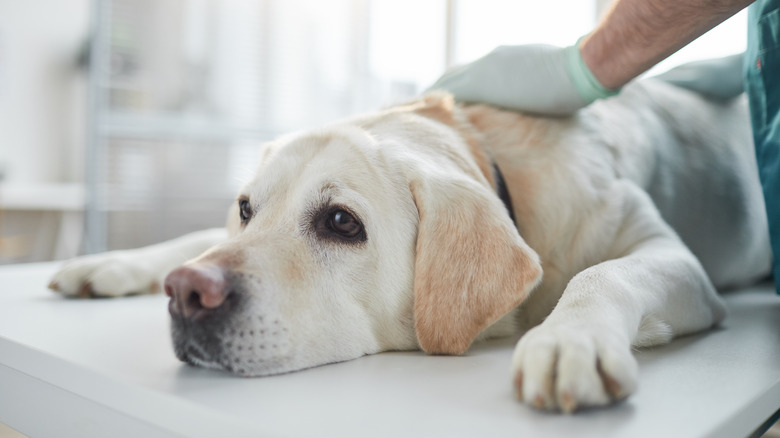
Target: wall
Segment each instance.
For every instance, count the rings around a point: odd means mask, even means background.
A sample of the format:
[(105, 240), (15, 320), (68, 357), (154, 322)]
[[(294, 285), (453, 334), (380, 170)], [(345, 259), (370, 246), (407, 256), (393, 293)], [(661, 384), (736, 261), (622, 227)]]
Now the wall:
[[(86, 75), (78, 68), (77, 55), (88, 34), (89, 0), (0, 0), (0, 177), (0, 263), (46, 260), (56, 256), (55, 248), (60, 248), (60, 256), (73, 255), (77, 247), (81, 226), (76, 213), (71, 213), (70, 227), (62, 228), (62, 215), (48, 206), (62, 201), (60, 194), (74, 192), (77, 199), (80, 186), (62, 184), (81, 181), (83, 170), (83, 145), (85, 129), (85, 97)], [(63, 246), (54, 244), (63, 229), (77, 243), (62, 253)]]
[(87, 35), (89, 4), (88, 0), (53, 1), (49, 0), (0, 0), (0, 164), (4, 167), (8, 183), (31, 183), (73, 181), (81, 178), (84, 123), (84, 96), (85, 76), (79, 72), (76, 63), (78, 50)]

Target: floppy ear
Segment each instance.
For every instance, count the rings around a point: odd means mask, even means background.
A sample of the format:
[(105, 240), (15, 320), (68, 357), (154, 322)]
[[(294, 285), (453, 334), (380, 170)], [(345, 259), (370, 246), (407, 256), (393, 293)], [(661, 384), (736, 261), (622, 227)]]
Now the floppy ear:
[(491, 189), (467, 176), (453, 177), (429, 176), (411, 182), (411, 189), (420, 217), (416, 249), (414, 289), (414, 314), (416, 335), (423, 350), (430, 354), (460, 354), (466, 351), (478, 334), (521, 303), (541, 279), (542, 270), (537, 255), (520, 236), (501, 202)]

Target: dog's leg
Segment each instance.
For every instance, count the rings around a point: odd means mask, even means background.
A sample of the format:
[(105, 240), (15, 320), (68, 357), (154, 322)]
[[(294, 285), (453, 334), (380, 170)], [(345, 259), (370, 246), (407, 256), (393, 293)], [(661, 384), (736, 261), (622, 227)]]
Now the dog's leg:
[(49, 288), (68, 296), (120, 296), (133, 294), (158, 292), (165, 276), (178, 265), (194, 257), (227, 238), (227, 231), (222, 228), (196, 232), (162, 243), (132, 250), (115, 251), (76, 258), (66, 262), (51, 280)]
[(725, 309), (699, 262), (661, 218), (652, 202), (642, 191), (628, 184), (619, 183), (610, 197), (611, 211), (604, 214), (619, 214), (622, 219), (614, 244), (610, 249), (611, 259), (591, 267), (574, 276), (565, 289), (559, 302), (545, 321), (528, 332), (517, 344), (512, 366), (517, 397), (538, 408), (557, 409), (570, 412), (580, 407), (604, 405), (624, 398), (634, 391), (637, 381), (637, 363), (631, 352), (632, 346), (647, 346), (667, 342), (674, 336), (708, 328), (720, 321), (725, 315)]

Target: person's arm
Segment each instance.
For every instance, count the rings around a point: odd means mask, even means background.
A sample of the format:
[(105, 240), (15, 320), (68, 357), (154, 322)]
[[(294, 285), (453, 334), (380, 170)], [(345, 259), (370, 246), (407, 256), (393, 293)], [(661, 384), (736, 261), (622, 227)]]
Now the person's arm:
[(754, 0), (622, 0), (616, 2), (597, 28), (580, 42), (579, 47), (583, 60), (593, 74), (604, 87), (610, 89), (617, 89), (750, 4)]
[(549, 115), (565, 115), (585, 106), (597, 99), (613, 95), (621, 87), (644, 71), (749, 4), (753, 0), (619, 0), (592, 33), (581, 39), (577, 45), (564, 48), (545, 45), (504, 46), (469, 64), (452, 69), (443, 75), (431, 88), (449, 90), (460, 101), (486, 103), (511, 109)]

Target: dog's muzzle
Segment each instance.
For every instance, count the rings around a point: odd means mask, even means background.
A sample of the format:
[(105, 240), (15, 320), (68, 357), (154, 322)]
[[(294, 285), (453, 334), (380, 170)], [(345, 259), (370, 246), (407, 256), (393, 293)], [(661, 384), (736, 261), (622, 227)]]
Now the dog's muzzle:
[(165, 281), (165, 292), (170, 298), (169, 307), (173, 345), (176, 356), (186, 363), (207, 368), (222, 369), (243, 376), (253, 376), (270, 374), (284, 368), (289, 361), (291, 345), (287, 328), (268, 299), (259, 297), (256, 290), (261, 288), (259, 279), (250, 274), (231, 272), (216, 264), (205, 262), (198, 262), (179, 267), (170, 273)]

